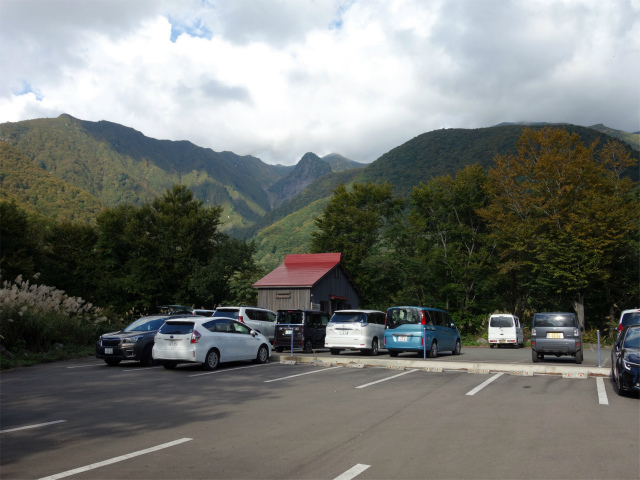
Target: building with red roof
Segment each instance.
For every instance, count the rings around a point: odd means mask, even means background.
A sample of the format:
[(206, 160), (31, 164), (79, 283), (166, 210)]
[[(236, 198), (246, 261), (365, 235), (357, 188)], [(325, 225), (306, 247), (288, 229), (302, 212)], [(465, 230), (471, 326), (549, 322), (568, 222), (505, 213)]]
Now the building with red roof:
[(354, 308), (358, 308), (360, 291), (342, 262), (342, 253), (322, 253), (318, 254), (295, 254), (286, 256), (284, 262), (274, 270), (252, 285), (258, 289), (258, 306), (272, 310), (305, 309), (320, 310), (331, 314), (336, 310)]

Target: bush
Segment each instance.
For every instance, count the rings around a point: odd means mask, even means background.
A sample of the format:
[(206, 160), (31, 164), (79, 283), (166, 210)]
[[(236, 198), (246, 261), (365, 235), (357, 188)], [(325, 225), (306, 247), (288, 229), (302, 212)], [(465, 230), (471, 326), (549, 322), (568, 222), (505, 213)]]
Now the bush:
[(66, 295), (64, 291), (49, 286), (32, 284), (18, 276), (14, 282), (4, 281), (0, 290), (0, 340), (5, 348), (17, 356), (25, 351), (33, 353), (47, 352), (57, 343), (64, 345), (87, 346), (92, 344), (100, 334), (113, 327), (106, 312), (79, 298)]

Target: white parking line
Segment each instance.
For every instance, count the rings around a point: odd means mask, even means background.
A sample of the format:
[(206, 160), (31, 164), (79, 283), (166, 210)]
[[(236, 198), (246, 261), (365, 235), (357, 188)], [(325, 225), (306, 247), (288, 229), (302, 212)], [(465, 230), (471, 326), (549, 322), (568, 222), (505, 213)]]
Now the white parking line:
[(76, 366), (72, 366), (66, 367), (67, 369), (84, 368), (89, 367), (106, 366), (106, 364), (102, 363), (97, 363), (95, 364), (86, 365)]
[(66, 420), (57, 420), (55, 421), (32, 425), (21, 427), (3, 430), (0, 431), (0, 434), (5, 433), (22, 430), (27, 429), (35, 428), (55, 424), (66, 422)]
[(322, 369), (313, 371), (300, 374), (293, 375), (265, 381), (264, 383), (267, 383), (274, 382), (287, 379), (310, 374), (318, 373), (333, 369), (340, 368), (345, 368), (343, 367), (329, 367)]
[(208, 372), (190, 375), (187, 376), (189, 377), (198, 377), (198, 376), (214, 374), (223, 373), (229, 372), (242, 369), (261, 367), (272, 365), (278, 365), (275, 363), (269, 363), (265, 364), (255, 365), (250, 366), (240, 367), (224, 370), (219, 370)]
[(598, 394), (599, 402), (600, 405), (609, 405), (608, 399), (605, 388), (604, 381), (602, 377), (596, 377), (597, 390)]
[(139, 368), (132, 369), (120, 370), (119, 371), (123, 373), (138, 372), (144, 372), (153, 369), (159, 368), (163, 368), (161, 364), (160, 366), (156, 366)]
[(365, 388), (372, 385), (390, 380), (413, 372), (420, 371), (417, 369), (413, 370), (409, 370), (399, 374), (376, 381), (370, 383), (355, 387), (356, 388), (360, 389), (361, 388)]
[(117, 457), (107, 460), (64, 472), (41, 478), (40, 480), (53, 480), (73, 475), (84, 472), (104, 466), (119, 462), (142, 455), (180, 444), (192, 440), (191, 438), (183, 438), (178, 440), (153, 447)]
[(358, 464), (353, 467), (340, 475), (333, 480), (350, 480), (354, 478), (358, 475), (363, 472), (370, 467), (370, 465)]
[(465, 394), (469, 396), (474, 395), (485, 387), (504, 374), (504, 372), (500, 372), (502, 373), (498, 373), (481, 384), (467, 393)]

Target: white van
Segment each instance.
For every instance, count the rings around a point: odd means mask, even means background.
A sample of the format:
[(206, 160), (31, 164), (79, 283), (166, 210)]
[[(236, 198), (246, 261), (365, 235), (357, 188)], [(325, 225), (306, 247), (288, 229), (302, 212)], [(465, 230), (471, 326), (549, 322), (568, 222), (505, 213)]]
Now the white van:
[(370, 310), (340, 310), (334, 312), (326, 328), (325, 347), (330, 349), (331, 354), (336, 355), (342, 350), (359, 350), (366, 354), (374, 356), (378, 354), (380, 343), (384, 341), (385, 329), (385, 312)]
[(522, 327), (519, 318), (511, 314), (492, 314), (489, 320), (488, 337), (490, 349), (497, 345), (513, 345), (515, 348), (524, 347), (524, 336)]

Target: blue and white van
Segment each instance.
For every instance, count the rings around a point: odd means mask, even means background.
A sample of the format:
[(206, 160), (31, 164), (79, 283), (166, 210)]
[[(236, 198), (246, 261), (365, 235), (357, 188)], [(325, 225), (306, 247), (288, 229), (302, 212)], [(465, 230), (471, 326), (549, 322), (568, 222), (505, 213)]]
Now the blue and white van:
[(459, 333), (455, 325), (446, 311), (433, 308), (410, 306), (388, 308), (386, 316), (386, 327), (384, 341), (384, 346), (388, 351), (390, 356), (395, 357), (402, 352), (410, 352), (425, 353), (427, 357), (436, 358), (439, 351), (449, 351), (458, 356), (461, 351), (461, 341)]

